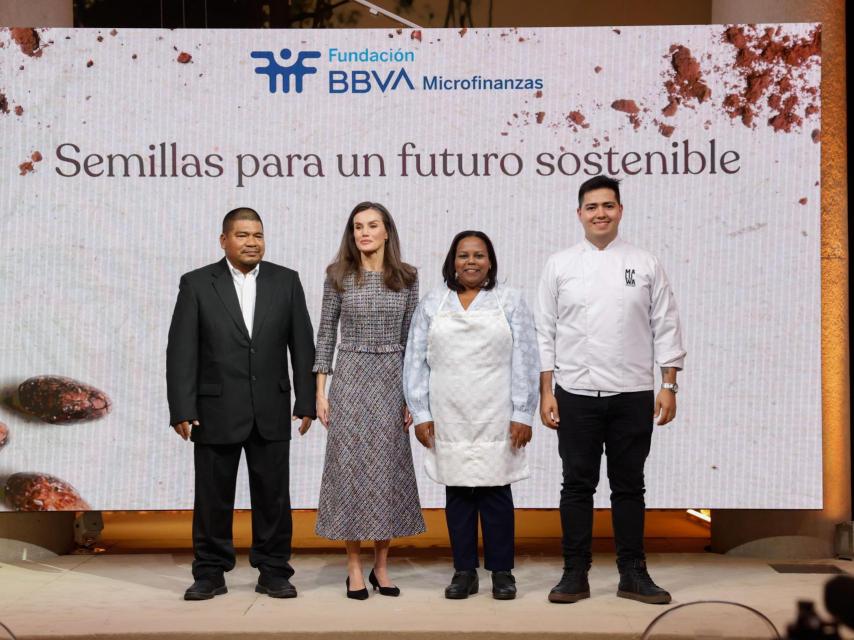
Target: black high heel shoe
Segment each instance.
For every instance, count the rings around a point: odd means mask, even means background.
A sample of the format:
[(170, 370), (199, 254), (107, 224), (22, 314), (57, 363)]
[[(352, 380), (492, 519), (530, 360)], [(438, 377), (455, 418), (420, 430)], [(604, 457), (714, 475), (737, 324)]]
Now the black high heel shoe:
[(380, 585), (373, 569), (372, 569), (369, 575), (369, 581), (372, 585), (375, 592), (378, 590), (381, 595), (396, 597), (400, 595), (400, 590), (397, 586), (389, 587), (384, 587)]
[(347, 589), (346, 594), (347, 598), (359, 600), (364, 600), (368, 599), (369, 595), (368, 589), (364, 586), (362, 589), (354, 590), (349, 590), (349, 575), (345, 582)]

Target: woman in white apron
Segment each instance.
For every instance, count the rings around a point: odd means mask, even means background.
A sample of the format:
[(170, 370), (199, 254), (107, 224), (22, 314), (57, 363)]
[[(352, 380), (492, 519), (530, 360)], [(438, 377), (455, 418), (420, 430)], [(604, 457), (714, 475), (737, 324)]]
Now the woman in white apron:
[(498, 599), (513, 599), (517, 593), (512, 570), (514, 562), (514, 508), (510, 484), (530, 476), (523, 448), (531, 440), (531, 427), (538, 400), (539, 359), (532, 315), (518, 290), (496, 286), (497, 262), (491, 240), (480, 231), (463, 231), (454, 238), (442, 271), (446, 286), (427, 295), (417, 306), (409, 333), (404, 366), (404, 391), (418, 439), (427, 449), (425, 460), (426, 473), (435, 481), (446, 485), (446, 516), (456, 572), (444, 596), (459, 600), (478, 591), (477, 523), (480, 518), (484, 544), (484, 566), (492, 572), (493, 596)]

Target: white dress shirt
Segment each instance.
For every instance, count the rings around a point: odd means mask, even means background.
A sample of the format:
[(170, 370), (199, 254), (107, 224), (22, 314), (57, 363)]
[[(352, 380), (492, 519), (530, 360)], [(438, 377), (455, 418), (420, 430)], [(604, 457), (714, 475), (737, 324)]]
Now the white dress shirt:
[(249, 272), (245, 274), (235, 267), (227, 260), (230, 272), (231, 272), (242, 314), (248, 333), (251, 339), (253, 327), (256, 293), (257, 278), (259, 271), (260, 263)]
[(603, 251), (586, 240), (550, 257), (545, 265), (536, 300), (535, 317), (542, 371), (554, 371), (554, 381), (565, 390), (593, 395), (599, 392), (617, 393), (649, 390), (654, 388), (654, 365), (682, 369), (685, 355), (676, 303), (664, 270), (655, 256), (616, 237)]

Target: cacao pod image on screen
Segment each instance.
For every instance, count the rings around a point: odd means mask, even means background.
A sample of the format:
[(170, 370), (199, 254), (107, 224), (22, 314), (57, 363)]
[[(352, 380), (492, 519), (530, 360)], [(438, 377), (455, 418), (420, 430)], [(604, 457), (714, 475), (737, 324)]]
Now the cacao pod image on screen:
[(4, 423), (0, 422), (0, 449), (7, 444), (8, 440), (9, 432), (7, 427)]
[(67, 377), (46, 375), (29, 378), (19, 385), (13, 404), (19, 410), (53, 424), (92, 420), (105, 416), (111, 410), (111, 400), (104, 392), (91, 386)]
[(81, 497), (73, 486), (63, 480), (49, 474), (32, 472), (14, 473), (8, 477), (4, 486), (4, 502), (9, 509), (16, 511), (83, 511), (92, 509), (88, 503)]

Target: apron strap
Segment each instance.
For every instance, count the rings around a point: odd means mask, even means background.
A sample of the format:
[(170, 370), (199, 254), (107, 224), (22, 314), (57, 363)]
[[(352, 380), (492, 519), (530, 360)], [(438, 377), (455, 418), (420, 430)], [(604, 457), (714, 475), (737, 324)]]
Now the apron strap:
[(505, 318), (506, 320), (506, 314), (503, 303), (502, 302), (501, 296), (498, 291), (493, 290), (498, 306)]
[(437, 316), (444, 306), (451, 292), (451, 289), (448, 289), (442, 299), (438, 308), (437, 309), (436, 314)]
[[(498, 306), (506, 322), (510, 327), (510, 322), (502, 302), (502, 297), (498, 291), (493, 290), (492, 292), (495, 296)], [(512, 333), (512, 326), (511, 331)]]

